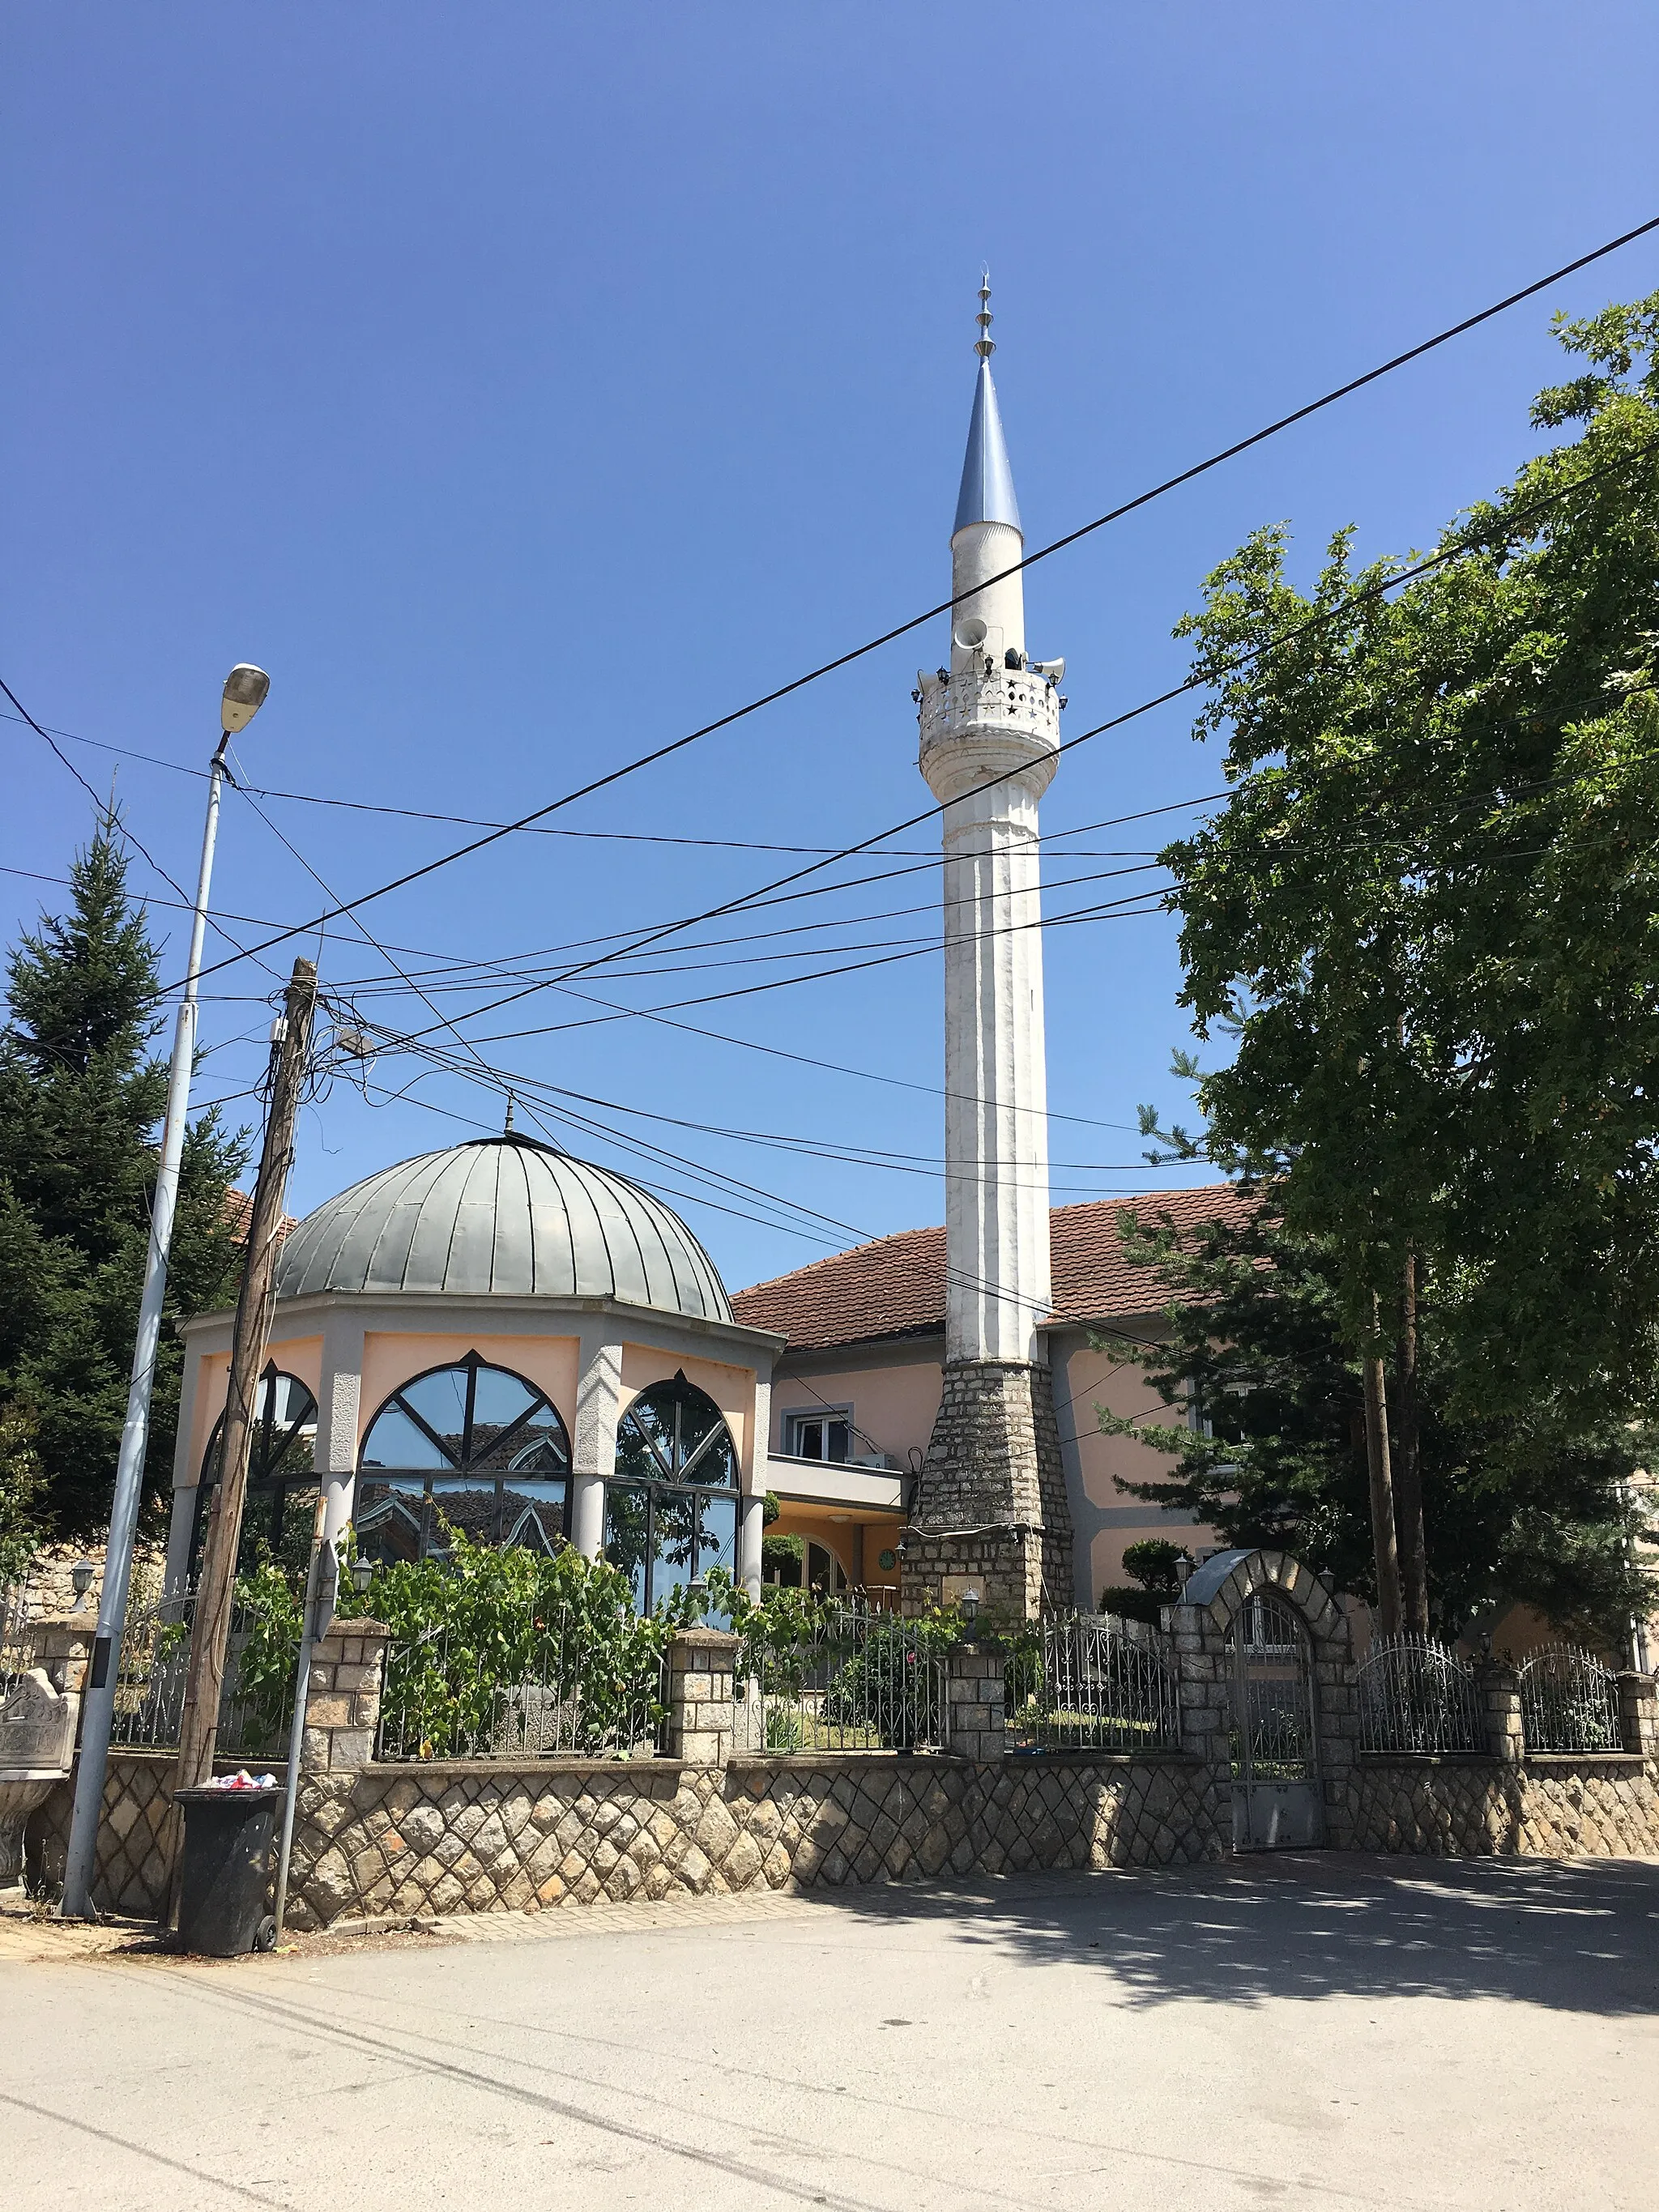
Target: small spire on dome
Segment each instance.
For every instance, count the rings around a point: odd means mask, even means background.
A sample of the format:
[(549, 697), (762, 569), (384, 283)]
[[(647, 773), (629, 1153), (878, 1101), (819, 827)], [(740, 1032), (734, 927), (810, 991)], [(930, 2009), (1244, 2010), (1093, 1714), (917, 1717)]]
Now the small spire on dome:
[(510, 1134), (514, 1133), (514, 1095), (510, 1089), (507, 1096), (503, 1134)]
[(980, 308), (975, 319), (981, 333), (973, 349), (982, 361), (988, 361), (997, 347), (988, 334), (994, 319), (988, 310), (988, 303), (991, 294), (988, 265), (981, 264), (981, 283), (979, 292)]

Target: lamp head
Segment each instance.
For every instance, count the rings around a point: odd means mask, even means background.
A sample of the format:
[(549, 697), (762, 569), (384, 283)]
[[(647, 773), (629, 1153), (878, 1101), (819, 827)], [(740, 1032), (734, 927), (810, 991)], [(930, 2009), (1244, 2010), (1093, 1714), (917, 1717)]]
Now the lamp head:
[(969, 1589), (961, 1594), (959, 1603), (970, 1637), (974, 1631), (981, 1602), (981, 1594), (975, 1589)]
[(366, 1595), (374, 1578), (375, 1569), (375, 1562), (360, 1553), (352, 1561), (350, 1571), (355, 1591), (361, 1596)]
[(74, 1564), (70, 1571), (70, 1578), (75, 1595), (74, 1611), (78, 1612), (83, 1608), (88, 1593), (95, 1577), (96, 1570), (94, 1562), (83, 1559)]
[(233, 736), (245, 728), (263, 704), (269, 692), (270, 678), (263, 671), (250, 664), (237, 664), (225, 681), (222, 702), (222, 732)]

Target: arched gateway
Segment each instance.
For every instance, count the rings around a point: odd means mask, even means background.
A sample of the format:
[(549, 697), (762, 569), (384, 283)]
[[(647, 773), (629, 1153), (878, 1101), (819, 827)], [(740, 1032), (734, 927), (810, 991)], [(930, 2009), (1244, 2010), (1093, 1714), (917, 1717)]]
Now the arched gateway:
[(1331, 1587), (1301, 1564), (1281, 1553), (1236, 1549), (1212, 1554), (1191, 1575), (1172, 1613), (1187, 1703), (1182, 1735), (1188, 1748), (1231, 1777), (1234, 1849), (1307, 1848), (1339, 1841), (1357, 1746), (1358, 1723), (1348, 1620)]

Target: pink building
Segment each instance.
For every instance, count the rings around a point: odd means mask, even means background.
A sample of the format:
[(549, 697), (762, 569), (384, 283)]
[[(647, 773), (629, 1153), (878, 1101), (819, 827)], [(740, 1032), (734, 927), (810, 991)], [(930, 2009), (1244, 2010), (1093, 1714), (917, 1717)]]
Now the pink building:
[[(896, 1589), (912, 1494), (940, 1404), (945, 1354), (946, 1234), (943, 1226), (906, 1231), (865, 1244), (733, 1295), (735, 1321), (787, 1339), (772, 1369), (769, 1440), (763, 1480), (782, 1508), (769, 1534), (799, 1537), (806, 1578), (833, 1588), (844, 1582)], [(1218, 1541), (1212, 1532), (1121, 1492), (1117, 1479), (1154, 1480), (1168, 1475), (1169, 1462), (1127, 1438), (1102, 1433), (1094, 1410), (1101, 1405), (1126, 1418), (1171, 1419), (1134, 1364), (1120, 1364), (1096, 1342), (1156, 1339), (1161, 1319), (1149, 1272), (1124, 1258), (1117, 1220), (1125, 1201), (1112, 1199), (1051, 1210), (1052, 1307), (1038, 1334), (1050, 1374), (1073, 1531), (1073, 1587), (1044, 1592), (1051, 1604), (1094, 1608), (1103, 1587), (1126, 1580), (1121, 1563), (1126, 1545), (1154, 1535), (1203, 1548)], [(1179, 1226), (1194, 1225), (1238, 1203), (1226, 1184), (1145, 1195), (1134, 1202), (1146, 1218), (1166, 1211)]]

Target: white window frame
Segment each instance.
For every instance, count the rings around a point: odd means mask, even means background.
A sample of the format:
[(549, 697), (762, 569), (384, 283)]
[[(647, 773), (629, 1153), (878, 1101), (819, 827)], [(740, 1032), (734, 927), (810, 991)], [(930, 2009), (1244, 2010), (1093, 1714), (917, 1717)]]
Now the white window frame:
[[(781, 1418), (781, 1457), (807, 1460), (808, 1464), (823, 1465), (854, 1464), (854, 1449), (858, 1440), (852, 1404), (785, 1408)], [(825, 1455), (811, 1458), (798, 1450), (798, 1425), (810, 1421), (827, 1424), (833, 1421), (844, 1422), (848, 1435), (848, 1448), (844, 1462), (833, 1461)]]

